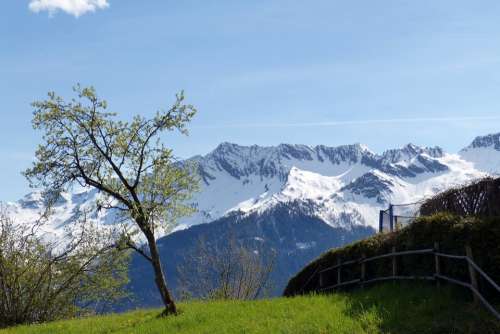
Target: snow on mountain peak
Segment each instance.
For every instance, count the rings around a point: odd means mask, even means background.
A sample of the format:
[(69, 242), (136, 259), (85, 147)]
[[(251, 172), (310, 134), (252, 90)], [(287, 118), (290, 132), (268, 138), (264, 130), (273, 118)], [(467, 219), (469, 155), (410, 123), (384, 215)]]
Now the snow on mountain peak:
[(440, 158), (444, 155), (444, 151), (439, 147), (421, 147), (410, 143), (398, 149), (391, 149), (383, 152), (382, 157), (387, 161), (391, 163), (403, 162), (407, 162), (420, 155), (424, 154), (429, 156), (433, 158)]
[(498, 151), (500, 151), (500, 133), (495, 133), (497, 134), (491, 134), (484, 136), (480, 136), (476, 137), (473, 141), (466, 149), (483, 148), (492, 148)]
[(320, 198), (331, 195), (341, 188), (343, 183), (339, 177), (324, 176), (320, 174), (299, 169), (296, 167), (292, 167), (289, 173), (287, 181), (281, 193), (288, 196), (292, 199), (311, 199)]
[[(333, 147), (322, 145), (315, 146), (284, 144), (264, 147), (256, 145), (246, 146), (225, 142), (208, 154), (187, 159), (198, 164), (198, 172), (202, 180), (201, 192), (194, 194), (193, 201), (199, 210), (194, 215), (180, 220), (174, 230), (182, 229), (196, 224), (209, 223), (229, 213), (242, 212), (261, 212), (281, 203), (300, 203), (299, 208), (307, 210), (331, 225), (354, 224), (377, 225), (378, 209), (386, 207), (389, 202), (398, 203), (412, 202), (431, 195), (452, 185), (456, 185), (484, 175), (500, 171), (499, 134), (476, 138), (473, 144), (456, 155), (446, 154), (440, 147), (425, 147), (409, 144), (397, 149), (387, 150), (381, 154), (373, 153), (364, 145), (356, 144)], [(88, 207), (99, 194), (94, 190), (84, 189), (63, 195), (56, 205), (57, 217), (50, 223), (54, 232), (71, 222), (78, 210)], [(22, 219), (31, 219), (43, 209), (43, 199), (39, 193), (32, 193), (16, 203), (9, 203), (10, 212)], [(92, 217), (101, 220), (106, 224), (112, 224), (116, 218), (113, 212), (102, 212)]]
[(462, 159), (472, 162), (475, 168), (481, 171), (497, 175), (500, 173), (500, 133), (495, 134), (491, 134), (484, 136), (479, 136), (474, 139), (470, 145), (460, 151), (459, 154)]

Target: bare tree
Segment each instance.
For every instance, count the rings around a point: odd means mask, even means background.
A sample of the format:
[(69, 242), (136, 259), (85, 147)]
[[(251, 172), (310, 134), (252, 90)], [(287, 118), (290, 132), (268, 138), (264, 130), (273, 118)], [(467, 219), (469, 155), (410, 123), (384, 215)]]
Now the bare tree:
[(98, 304), (113, 302), (125, 296), (123, 288), (127, 281), (128, 257), (126, 253), (118, 251), (116, 247), (108, 245), (109, 236), (108, 231), (98, 230), (83, 218), (78, 224), (78, 231), (67, 232), (63, 243), (43, 238), (43, 220), (34, 223), (14, 222), (4, 212), (0, 212), (0, 327), (24, 323), (40, 322), (72, 316), (94, 310)]
[[(97, 97), (94, 88), (82, 88), (78, 86), (75, 89), (79, 98), (66, 102), (51, 91), (48, 100), (33, 103), (34, 109), (33, 128), (43, 131), (43, 144), (37, 148), (35, 165), (24, 173), (33, 185), (47, 189), (55, 193), (66, 190), (75, 183), (85, 187), (91, 187), (99, 190), (105, 200), (99, 203), (99, 208), (116, 210), (135, 224), (133, 229), (124, 229), (122, 238), (123, 244), (141, 254), (153, 267), (156, 284), (165, 307), (164, 314), (177, 314), (176, 306), (167, 286), (156, 241), (157, 231), (161, 228), (167, 228), (176, 218), (192, 211), (191, 206), (184, 204), (192, 192), (197, 189), (198, 181), (192, 166), (175, 162), (171, 149), (163, 145), (160, 134), (177, 130), (183, 134), (187, 134), (186, 126), (196, 112), (193, 106), (183, 104), (184, 98), (182, 93), (176, 96), (176, 101), (172, 107), (166, 111), (158, 111), (154, 117), (148, 118), (137, 115), (129, 122), (115, 120), (116, 114), (107, 112), (107, 102)], [(134, 236), (138, 233), (143, 235), (147, 248), (137, 244)]]
[(425, 215), (431, 215), (440, 212), (447, 212), (462, 216), (483, 216), (490, 217), (500, 215), (500, 205), (498, 199), (500, 195), (500, 178), (485, 177), (485, 178), (475, 180), (468, 184), (451, 188), (432, 197), (424, 201), (420, 208), (420, 214)]
[(273, 268), (275, 257), (274, 253), (256, 249), (252, 250), (241, 245), (233, 235), (225, 245), (212, 246), (204, 240), (200, 239), (194, 253), (188, 255), (190, 260), (177, 268), (179, 292), (181, 296), (205, 299), (231, 299), (244, 300), (255, 299), (264, 294), (270, 286), (269, 278)]

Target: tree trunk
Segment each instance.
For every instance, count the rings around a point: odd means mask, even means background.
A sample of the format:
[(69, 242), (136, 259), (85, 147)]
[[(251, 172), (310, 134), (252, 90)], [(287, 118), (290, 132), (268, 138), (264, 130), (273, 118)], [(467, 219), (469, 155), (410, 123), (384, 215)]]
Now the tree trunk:
[(147, 239), (150, 252), (151, 259), (151, 263), (153, 267), (155, 276), (155, 282), (157, 286), (161, 296), (163, 302), (165, 306), (165, 309), (162, 315), (177, 314), (177, 309), (174, 301), (171, 296), (170, 292), (168, 290), (166, 281), (165, 276), (161, 264), (160, 257), (155, 239), (153, 233), (145, 233)]

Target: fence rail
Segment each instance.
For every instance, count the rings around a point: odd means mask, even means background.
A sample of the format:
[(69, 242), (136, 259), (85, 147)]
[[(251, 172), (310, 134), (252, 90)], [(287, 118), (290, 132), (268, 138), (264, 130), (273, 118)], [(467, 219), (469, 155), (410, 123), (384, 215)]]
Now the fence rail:
[[(391, 280), (423, 280), (436, 281), (439, 289), (440, 284), (440, 280), (449, 282), (467, 288), (471, 291), (476, 304), (480, 302), (500, 321), (500, 314), (486, 299), (479, 291), (477, 276), (478, 273), (500, 293), (500, 286), (485, 273), (473, 260), (472, 251), (469, 245), (465, 246), (466, 255), (456, 255), (439, 252), (439, 243), (435, 243), (434, 248), (415, 250), (397, 252), (394, 246), (392, 252), (371, 257), (367, 257), (363, 256), (357, 260), (342, 261), (339, 256), (337, 265), (322, 269), (318, 266), (299, 291), (303, 292), (310, 282), (319, 274), (319, 289), (316, 291), (330, 291), (342, 287), (353, 285), (359, 285), (363, 286), (375, 282)], [(424, 254), (434, 254), (435, 270), (430, 276), (402, 276), (397, 274), (397, 257), (412, 255), (421, 255)], [(440, 258), (449, 258), (467, 261), (469, 274), (470, 282), (464, 282), (442, 274), (440, 270)], [(366, 279), (366, 263), (384, 258), (392, 258), (392, 275), (388, 276)], [(342, 281), (342, 268), (354, 265), (360, 265), (361, 277), (347, 281)], [(325, 280), (327, 273), (337, 271), (336, 283), (328, 286), (324, 286)]]

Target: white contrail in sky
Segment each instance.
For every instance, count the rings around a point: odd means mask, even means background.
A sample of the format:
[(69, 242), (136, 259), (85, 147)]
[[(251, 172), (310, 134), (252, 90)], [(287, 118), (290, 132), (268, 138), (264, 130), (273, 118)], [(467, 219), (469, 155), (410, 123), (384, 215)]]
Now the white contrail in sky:
[(429, 122), (441, 122), (464, 121), (500, 120), (500, 116), (473, 116), (469, 117), (436, 117), (414, 118), (404, 118), (382, 119), (356, 120), (334, 121), (307, 122), (295, 123), (231, 123), (215, 125), (210, 125), (192, 126), (192, 128), (282, 128), (305, 127), (326, 127), (346, 125), (358, 125), (381, 124), (410, 123)]

